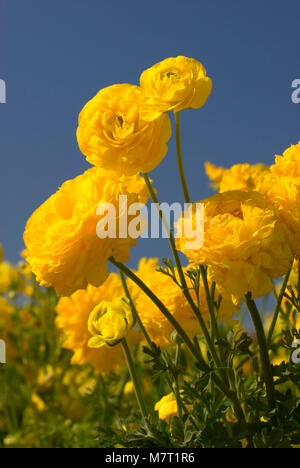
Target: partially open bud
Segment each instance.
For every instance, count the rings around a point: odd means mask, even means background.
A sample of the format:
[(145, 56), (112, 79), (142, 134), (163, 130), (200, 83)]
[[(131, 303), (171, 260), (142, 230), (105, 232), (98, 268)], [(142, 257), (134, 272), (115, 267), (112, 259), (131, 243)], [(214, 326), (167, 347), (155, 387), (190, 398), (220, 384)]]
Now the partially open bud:
[(94, 336), (89, 341), (88, 346), (92, 348), (98, 348), (107, 345), (113, 346), (119, 343), (126, 335), (128, 331), (132, 328), (134, 321), (132, 311), (128, 300), (120, 297), (111, 302), (102, 301), (91, 313), (88, 323), (89, 332)]
[(179, 345), (183, 344), (183, 340), (182, 339), (176, 330), (174, 330), (171, 334), (171, 338), (172, 342)]

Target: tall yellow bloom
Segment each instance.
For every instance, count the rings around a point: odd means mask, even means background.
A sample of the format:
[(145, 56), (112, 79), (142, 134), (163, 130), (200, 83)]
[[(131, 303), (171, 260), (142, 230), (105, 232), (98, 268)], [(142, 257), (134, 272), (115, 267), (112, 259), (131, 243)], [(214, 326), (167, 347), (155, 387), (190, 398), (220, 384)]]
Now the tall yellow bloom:
[(187, 249), (185, 236), (177, 239), (177, 246), (188, 258), (190, 262), (209, 265), (210, 278), (219, 285), (221, 290), (228, 291), (233, 297), (237, 301), (250, 291), (255, 298), (265, 295), (273, 289), (272, 278), (277, 279), (286, 273), (291, 265), (293, 256), (288, 243), (289, 232), (285, 225), (279, 220), (275, 207), (267, 202), (264, 196), (256, 192), (249, 192), (233, 191), (215, 195), (203, 201), (204, 205), (205, 226), (204, 231), (204, 245), (200, 250)]
[(278, 208), (280, 216), (290, 229), (292, 233), (290, 240), (295, 255), (299, 257), (300, 255), (300, 141), (297, 145), (293, 145), (284, 152), (282, 156), (278, 155), (275, 158), (275, 164), (271, 168), (271, 172), (275, 177), (275, 181), (269, 193), (269, 196)]
[(175, 112), (185, 109), (192, 108), (197, 109), (204, 105), (212, 90), (212, 82), (210, 78), (206, 76), (206, 71), (204, 67), (201, 63), (194, 59), (182, 56), (166, 58), (143, 72), (140, 78), (140, 85), (146, 99), (146, 103), (144, 113), (144, 117), (149, 120), (155, 119), (162, 113), (173, 110)]
[[(96, 233), (96, 227), (101, 217), (95, 213), (99, 204), (110, 203), (115, 207), (117, 219), (119, 215), (119, 195), (128, 195), (128, 206), (135, 202), (147, 203), (148, 195), (143, 179), (137, 176), (119, 178), (98, 168), (92, 168), (74, 179), (64, 183), (61, 188), (36, 210), (26, 225), (24, 236), (26, 247), (26, 258), (36, 276), (39, 283), (43, 286), (53, 286), (59, 295), (69, 295), (78, 289), (86, 288), (89, 283), (95, 286), (101, 285), (109, 275), (106, 266), (107, 259), (112, 255), (120, 261), (128, 261), (130, 247), (136, 244), (136, 240), (129, 237), (100, 239)], [(132, 217), (128, 216), (129, 223)]]
[[(57, 315), (56, 323), (58, 328), (62, 330), (66, 338), (63, 347), (72, 350), (74, 353), (72, 360), (73, 364), (83, 365), (90, 362), (93, 366), (97, 374), (101, 374), (110, 371), (116, 370), (123, 362), (123, 354), (121, 344), (113, 347), (103, 346), (97, 349), (90, 348), (88, 344), (92, 336), (88, 329), (88, 322), (90, 315), (97, 306), (103, 301), (112, 302), (123, 294), (123, 288), (120, 280), (117, 274), (112, 273), (108, 278), (103, 285), (97, 288), (90, 285), (84, 290), (78, 290), (70, 297), (65, 297), (61, 298), (57, 306)], [(126, 337), (129, 342), (138, 342), (142, 337), (136, 330), (130, 330)]]
[(213, 183), (213, 187), (221, 193), (223, 192), (235, 190), (248, 191), (256, 191), (265, 194), (271, 186), (273, 177), (272, 176), (269, 168), (263, 164), (259, 164), (251, 165), (247, 163), (234, 165), (229, 169), (218, 167), (206, 161), (205, 166), (206, 172), (209, 178)]
[[(163, 274), (157, 271), (158, 266), (158, 259), (148, 259), (142, 258), (139, 264), (137, 274), (146, 284), (156, 296), (158, 296), (171, 313), (191, 337), (201, 334), (201, 330), (198, 322), (191, 308), (181, 290), (170, 277)], [(144, 293), (141, 293), (136, 286), (132, 285), (132, 293), (138, 313), (144, 325), (152, 340), (159, 346), (164, 346), (175, 345), (171, 339), (171, 335), (174, 329), (170, 323), (161, 312)], [(227, 294), (222, 301), (219, 313), (219, 319), (231, 323), (233, 315), (239, 312), (233, 304)], [(200, 307), (204, 319), (208, 324), (210, 317), (204, 289), (201, 283), (199, 295)], [(191, 294), (196, 302), (196, 294), (192, 289), (192, 284), (189, 278), (186, 277), (188, 285), (191, 289)], [(191, 267), (186, 267), (184, 269), (185, 275)], [(216, 300), (220, 291), (216, 290)]]
[(118, 84), (100, 90), (96, 96), (88, 102), (80, 113), (77, 137), (80, 149), (90, 163), (96, 166), (121, 174), (132, 175), (141, 172), (148, 172), (152, 170), (160, 163), (167, 153), (167, 143), (171, 136), (171, 126), (168, 116), (163, 115), (151, 122), (145, 121), (142, 117), (142, 112), (144, 99), (139, 87), (127, 84)]

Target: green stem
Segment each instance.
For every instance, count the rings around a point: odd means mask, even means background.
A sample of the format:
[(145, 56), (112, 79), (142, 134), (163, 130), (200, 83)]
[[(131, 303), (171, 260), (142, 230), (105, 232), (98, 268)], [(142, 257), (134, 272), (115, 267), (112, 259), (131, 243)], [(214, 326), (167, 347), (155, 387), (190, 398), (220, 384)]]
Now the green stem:
[(180, 119), (180, 115), (178, 111), (176, 114), (175, 112), (175, 122), (176, 136), (177, 158), (180, 177), (185, 200), (186, 203), (190, 203), (190, 198), (187, 185), (184, 171), (182, 154), (181, 141)]
[(252, 298), (251, 292), (244, 297), (246, 297), (246, 301), (254, 326), (256, 331), (257, 339), (259, 346), (263, 372), (265, 382), (266, 386), (267, 396), (270, 409), (274, 409), (276, 406), (275, 390), (271, 366), (268, 351), (266, 339), (262, 321), (259, 312), (255, 303)]
[(128, 288), (125, 276), (122, 270), (120, 268), (119, 270), (120, 276), (124, 291), (130, 303), (133, 314), (133, 315), (141, 330), (144, 335), (149, 347), (154, 351), (156, 351), (156, 349), (153, 345), (153, 343), (141, 320), (134, 303)]
[[(185, 277), (180, 260), (176, 246), (174, 237), (172, 233), (165, 217), (161, 209), (160, 210), (160, 205), (153, 188), (150, 180), (147, 174), (143, 174), (146, 184), (150, 194), (153, 201), (157, 207), (160, 217), (166, 229), (169, 234), (169, 241), (170, 245), (178, 272), (180, 279), (182, 290), (188, 302), (196, 316), (200, 325), (203, 334), (207, 343), (209, 349), (214, 361), (217, 368), (221, 368), (222, 366), (207, 328), (200, 311), (194, 302), (189, 292)], [(226, 377), (223, 372), (224, 381), (226, 381)]]
[(181, 398), (180, 394), (180, 390), (178, 380), (178, 376), (174, 377), (175, 387), (174, 391), (176, 399), (177, 405), (177, 411), (178, 417), (182, 422), (183, 420), (183, 411)]
[(218, 325), (214, 311), (214, 306), (212, 296), (209, 287), (207, 277), (207, 273), (206, 268), (202, 265), (200, 265), (200, 269), (204, 287), (205, 290), (207, 303), (208, 305), (213, 332), (214, 335), (219, 342), (220, 338), (220, 335)]
[(177, 373), (177, 369), (179, 362), (180, 358), (181, 346), (182, 345), (178, 344), (176, 346), (175, 363), (174, 361), (175, 367), (176, 369), (174, 374), (175, 390), (175, 395), (177, 403), (178, 415), (179, 419), (182, 420), (182, 413), (183, 415), (182, 407), (182, 403), (180, 393), (180, 389), (178, 377)]
[[(121, 280), (123, 287), (125, 293), (130, 303), (134, 317), (138, 324), (141, 330), (144, 335), (149, 347), (156, 353), (156, 349), (140, 318), (129, 291), (126, 280), (125, 276), (122, 270), (119, 269)], [(178, 410), (178, 416), (182, 421), (182, 404), (181, 400), (180, 395), (177, 376), (174, 376), (175, 388), (174, 388), (167, 373), (166, 376), (169, 385), (176, 398)], [(178, 362), (179, 354), (177, 349), (179, 345), (177, 345), (176, 351), (175, 366), (177, 366)]]
[(142, 395), (140, 387), (135, 370), (133, 360), (127, 343), (126, 339), (123, 339), (121, 343), (130, 375), (132, 381), (134, 386), (137, 399), (140, 410), (143, 417), (147, 424), (147, 420), (148, 416), (144, 401)]
[(271, 325), (268, 333), (267, 344), (268, 348), (270, 347), (272, 340), (272, 338), (276, 325), (279, 315), (281, 308), (282, 302), (286, 289), (288, 281), (290, 276), (291, 270), (289, 270), (285, 277), (278, 297), (277, 298), (276, 306), (275, 309)]

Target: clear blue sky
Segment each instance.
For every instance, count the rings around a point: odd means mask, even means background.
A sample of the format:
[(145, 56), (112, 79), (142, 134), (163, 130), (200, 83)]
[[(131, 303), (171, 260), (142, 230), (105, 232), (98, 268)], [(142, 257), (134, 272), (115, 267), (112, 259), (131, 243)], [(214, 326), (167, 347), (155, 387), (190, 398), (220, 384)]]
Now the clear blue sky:
[[(141, 72), (156, 62), (170, 56), (185, 55), (202, 61), (213, 80), (213, 92), (205, 107), (198, 111), (186, 111), (182, 113), (182, 134), (186, 172), (193, 199), (198, 200), (211, 194), (203, 168), (203, 161), (209, 160), (217, 164), (229, 166), (239, 162), (259, 162), (272, 163), (274, 153), (280, 153), (291, 144), (300, 141), (300, 106), (291, 102), (291, 82), (300, 76), (299, 39), (300, 0), (225, 0), (0, 0), (0, 79), (5, 79), (7, 86), (7, 104), (0, 104), (0, 202), (1, 216), (0, 239), (4, 246), (7, 258), (15, 262), (23, 246), (22, 235), (26, 221), (33, 211), (66, 180), (79, 174), (89, 167), (78, 148), (75, 135), (78, 114), (85, 103), (101, 88), (119, 82), (137, 83)], [(172, 142), (168, 155), (160, 166), (151, 174), (162, 201), (182, 201), (177, 172), (175, 148)], [(166, 241), (141, 240), (136, 249), (132, 249), (132, 265), (141, 256), (168, 256)]]

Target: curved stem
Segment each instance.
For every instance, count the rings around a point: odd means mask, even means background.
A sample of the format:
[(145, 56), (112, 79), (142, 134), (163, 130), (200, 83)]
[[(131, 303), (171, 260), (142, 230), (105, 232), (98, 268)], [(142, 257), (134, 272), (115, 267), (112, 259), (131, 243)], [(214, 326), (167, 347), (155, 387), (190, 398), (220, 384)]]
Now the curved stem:
[(268, 348), (270, 347), (272, 340), (272, 338), (276, 325), (279, 315), (282, 303), (283, 298), (285, 293), (288, 281), (290, 276), (291, 270), (289, 270), (285, 277), (278, 297), (277, 298), (276, 306), (275, 309), (271, 325), (268, 333), (267, 344)]
[(252, 298), (251, 293), (249, 293), (244, 297), (246, 297), (246, 301), (257, 335), (257, 340), (259, 345), (262, 364), (263, 373), (266, 386), (267, 396), (270, 409), (274, 409), (276, 406), (275, 390), (274, 385), (272, 370), (269, 357), (266, 339), (262, 321), (258, 310), (255, 303)]
[(200, 265), (200, 270), (204, 287), (206, 295), (206, 298), (209, 310), (213, 333), (217, 340), (220, 341), (220, 336), (219, 329), (216, 317), (214, 311), (214, 305), (212, 296), (209, 287), (207, 277), (207, 273), (206, 268), (202, 265)]
[(141, 330), (144, 335), (148, 345), (152, 350), (156, 351), (156, 349), (153, 345), (152, 341), (141, 320), (136, 308), (129, 291), (124, 273), (120, 268), (119, 270), (120, 276), (124, 291), (130, 303), (133, 314), (133, 315)]
[(130, 375), (132, 381), (134, 386), (138, 403), (141, 413), (145, 421), (147, 422), (148, 415), (142, 395), (140, 387), (135, 370), (133, 361), (127, 342), (124, 338), (121, 342), (124, 354)]
[(178, 111), (176, 114), (175, 112), (175, 122), (176, 136), (177, 158), (180, 177), (185, 200), (186, 203), (190, 203), (190, 198), (187, 185), (184, 171), (182, 154), (181, 141), (180, 119), (180, 115)]

